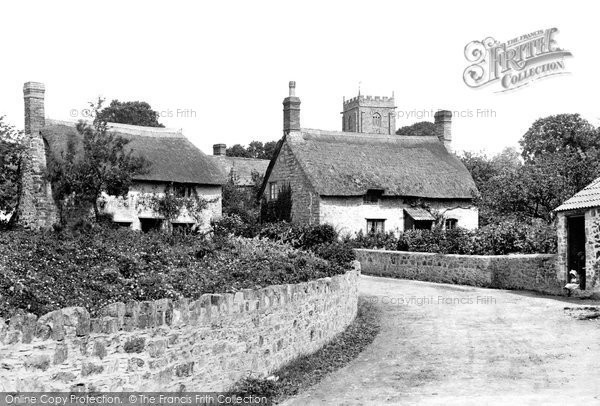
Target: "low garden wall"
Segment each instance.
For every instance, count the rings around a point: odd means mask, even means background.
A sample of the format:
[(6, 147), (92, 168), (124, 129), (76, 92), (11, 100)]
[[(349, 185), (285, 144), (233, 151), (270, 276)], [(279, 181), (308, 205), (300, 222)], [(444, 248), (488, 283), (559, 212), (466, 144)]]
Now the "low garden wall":
[(224, 391), (240, 379), (249, 375), (264, 376), (300, 355), (314, 352), (347, 327), (357, 315), (357, 279), (361, 269), (355, 261), (355, 269), (344, 274), (303, 283), (271, 286), (257, 290), (246, 289), (234, 294), (205, 294), (195, 301), (165, 299), (143, 302), (115, 303), (102, 309), (98, 318), (92, 318), (84, 308), (72, 307), (48, 313), (38, 318), (31, 314), (15, 315), (6, 323), (0, 317), (0, 391)]
[(556, 261), (556, 254), (519, 254), (483, 256), (443, 254), (363, 249), (356, 249), (357, 260), (361, 263), (362, 273), (367, 274), (425, 281), (459, 284), (506, 289), (513, 289), (530, 290), (553, 294), (563, 294), (563, 287), (565, 283), (557, 278)]

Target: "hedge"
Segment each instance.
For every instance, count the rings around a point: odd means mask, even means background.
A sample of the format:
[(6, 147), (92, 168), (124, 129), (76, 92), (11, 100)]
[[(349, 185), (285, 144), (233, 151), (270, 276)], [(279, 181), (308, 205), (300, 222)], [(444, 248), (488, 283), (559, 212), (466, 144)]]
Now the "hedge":
[(360, 232), (354, 236), (345, 238), (345, 242), (355, 248), (374, 248), (392, 250), (449, 254), (482, 255), (503, 255), (511, 253), (531, 254), (536, 253), (556, 253), (557, 241), (556, 232), (553, 226), (542, 221), (535, 221), (529, 224), (514, 220), (506, 220), (500, 223), (488, 225), (475, 230), (468, 230), (459, 228), (448, 230), (437, 228), (430, 230), (408, 230), (401, 233), (397, 236), (392, 233), (365, 234)]

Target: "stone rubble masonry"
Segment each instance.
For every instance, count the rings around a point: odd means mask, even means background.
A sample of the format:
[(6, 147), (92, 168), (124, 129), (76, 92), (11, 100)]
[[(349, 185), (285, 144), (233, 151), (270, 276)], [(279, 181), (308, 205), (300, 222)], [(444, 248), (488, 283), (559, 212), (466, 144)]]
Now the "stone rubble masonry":
[(7, 323), (0, 318), (0, 391), (223, 391), (239, 380), (250, 375), (264, 377), (298, 356), (314, 352), (347, 327), (356, 316), (358, 293), (357, 287), (360, 265), (355, 261), (354, 268), (345, 274), (302, 283), (270, 286), (258, 290), (246, 289), (234, 294), (204, 294), (197, 300), (182, 299), (178, 300), (164, 299), (154, 301), (115, 303), (103, 307), (95, 319), (82, 307), (71, 307), (51, 312), (38, 318), (31, 314), (17, 314)]
[(292, 190), (292, 208), (291, 213), (292, 221), (301, 224), (319, 224), (319, 206), (320, 198), (308, 180), (300, 164), (291, 150), (287, 142), (284, 142), (273, 167), (266, 186), (264, 193), (265, 198), (269, 199), (270, 185), (273, 181), (280, 188), (289, 183)]
[(58, 221), (58, 211), (52, 197), (51, 186), (46, 174), (46, 149), (40, 131), (45, 124), (44, 96), (45, 89), (43, 84), (35, 82), (28, 82), (24, 84), (25, 132), (28, 138), (28, 143), (22, 165), (21, 189), (19, 199), (19, 209), (18, 217), (19, 221), (24, 227), (33, 229), (48, 228)]
[(357, 259), (361, 264), (361, 269), (364, 274), (368, 274), (406, 279), (504, 289), (529, 290), (558, 295), (564, 294), (564, 282), (557, 277), (555, 254), (521, 254), (478, 256), (474, 255), (458, 255), (364, 249), (356, 249)]
[(571, 216), (583, 215), (585, 227), (585, 249), (586, 263), (585, 267), (586, 279), (586, 292), (590, 293), (596, 297), (600, 295), (600, 224), (600, 208), (588, 208), (575, 210), (558, 212), (556, 221), (557, 229), (557, 240), (558, 250), (557, 267), (560, 275), (565, 281), (569, 272), (568, 265), (568, 234), (567, 219)]

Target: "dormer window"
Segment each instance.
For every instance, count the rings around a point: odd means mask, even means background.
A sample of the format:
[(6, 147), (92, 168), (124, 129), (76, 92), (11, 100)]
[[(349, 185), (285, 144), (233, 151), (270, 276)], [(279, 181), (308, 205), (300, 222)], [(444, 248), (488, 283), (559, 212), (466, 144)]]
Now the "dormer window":
[(363, 196), (363, 200), (365, 204), (375, 204), (379, 203), (380, 200), (383, 193), (383, 190), (377, 189), (369, 189), (365, 195)]
[(382, 123), (381, 119), (381, 115), (379, 113), (375, 113), (373, 116), (373, 126), (376, 127), (381, 127)]

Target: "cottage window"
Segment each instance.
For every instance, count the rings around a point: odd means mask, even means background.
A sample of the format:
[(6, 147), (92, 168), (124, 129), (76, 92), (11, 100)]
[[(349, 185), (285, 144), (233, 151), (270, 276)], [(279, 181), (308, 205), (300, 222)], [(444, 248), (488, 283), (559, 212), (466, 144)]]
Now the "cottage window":
[(193, 223), (172, 223), (173, 230), (173, 234), (180, 235), (187, 235), (191, 233), (194, 225)]
[(174, 193), (176, 197), (191, 197), (193, 196), (194, 188), (191, 186), (179, 184), (175, 185), (174, 186)]
[(385, 232), (385, 228), (384, 223), (385, 223), (385, 219), (367, 219), (367, 233), (381, 233)]
[(154, 218), (139, 218), (142, 232), (149, 232), (158, 231), (162, 229), (163, 224), (163, 220)]
[(376, 127), (381, 127), (382, 123), (381, 119), (381, 115), (379, 113), (375, 113), (373, 116), (373, 126)]
[(270, 200), (277, 200), (279, 193), (279, 189), (277, 183), (278, 182), (270, 182), (269, 185), (269, 196)]
[(447, 218), (449, 219), (445, 219), (445, 229), (449, 230), (451, 229), (455, 229), (457, 226), (458, 220), (453, 218)]

